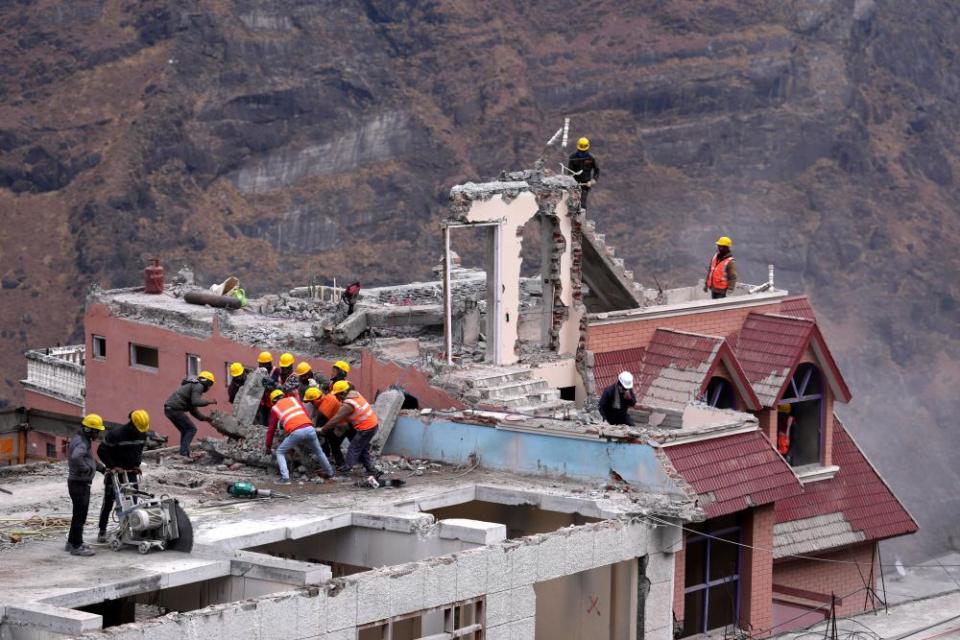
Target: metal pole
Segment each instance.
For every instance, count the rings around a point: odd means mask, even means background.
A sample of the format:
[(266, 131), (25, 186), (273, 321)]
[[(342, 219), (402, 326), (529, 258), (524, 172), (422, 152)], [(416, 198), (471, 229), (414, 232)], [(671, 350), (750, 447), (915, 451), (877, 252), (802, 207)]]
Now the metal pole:
[(452, 298), (450, 274), (451, 269), (450, 256), (450, 229), (448, 225), (443, 227), (444, 241), (443, 278), (444, 304), (444, 339), (446, 355), (446, 361), (448, 365), (453, 365), (452, 342)]

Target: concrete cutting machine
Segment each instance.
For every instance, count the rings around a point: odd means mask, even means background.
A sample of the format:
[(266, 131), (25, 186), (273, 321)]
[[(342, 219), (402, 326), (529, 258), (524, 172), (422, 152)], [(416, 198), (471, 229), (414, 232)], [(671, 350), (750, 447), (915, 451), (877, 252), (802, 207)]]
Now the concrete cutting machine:
[(154, 549), (161, 550), (167, 549), (188, 552), (192, 549), (193, 541), (192, 523), (177, 500), (166, 495), (157, 496), (142, 490), (135, 474), (123, 470), (110, 473), (117, 504), (115, 510), (119, 525), (108, 533), (107, 542), (112, 550), (118, 551), (126, 545), (135, 546), (142, 555)]

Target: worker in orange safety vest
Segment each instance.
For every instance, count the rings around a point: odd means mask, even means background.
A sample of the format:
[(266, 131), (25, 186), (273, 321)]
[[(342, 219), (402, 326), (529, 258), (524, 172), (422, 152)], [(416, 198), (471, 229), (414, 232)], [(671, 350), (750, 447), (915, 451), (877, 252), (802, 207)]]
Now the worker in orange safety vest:
[(292, 448), (307, 449), (317, 458), (324, 473), (329, 477), (334, 476), (334, 470), (321, 448), (313, 422), (306, 409), (298, 397), (285, 395), (282, 390), (276, 389), (271, 392), (272, 407), (266, 437), (265, 449), (268, 455), (271, 451), (274, 434), (277, 428), (281, 427), (286, 435), (277, 450), (276, 456), (280, 472), (279, 484), (290, 484), (287, 462), (284, 454)]
[(735, 259), (732, 254), (732, 240), (725, 235), (716, 240), (717, 252), (712, 259), (705, 280), (703, 290), (712, 292), (712, 299), (725, 298), (729, 292), (734, 290), (737, 282), (737, 277), (735, 265)]
[(342, 473), (348, 473), (359, 461), (370, 475), (368, 482), (381, 474), (380, 470), (374, 465), (370, 449), (372, 442), (378, 431), (379, 421), (372, 407), (360, 393), (353, 389), (351, 384), (343, 379), (331, 385), (331, 393), (341, 401), (341, 408), (327, 423), (323, 430), (324, 434), (342, 424), (348, 424), (355, 433), (351, 438)]

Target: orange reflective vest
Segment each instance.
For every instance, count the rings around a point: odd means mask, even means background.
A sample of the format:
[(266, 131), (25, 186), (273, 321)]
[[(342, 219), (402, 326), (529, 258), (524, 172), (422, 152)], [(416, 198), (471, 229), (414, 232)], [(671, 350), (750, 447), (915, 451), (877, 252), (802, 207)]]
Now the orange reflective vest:
[(295, 430), (305, 426), (311, 426), (312, 422), (299, 399), (292, 397), (285, 397), (276, 402), (272, 410), (277, 414), (277, 422), (283, 427), (284, 431), (288, 434)]
[(727, 265), (733, 260), (733, 256), (729, 255), (723, 259), (718, 261), (718, 254), (715, 254), (711, 262), (706, 284), (708, 288), (718, 290), (728, 290)]
[(790, 445), (789, 436), (786, 432), (779, 432), (777, 436), (777, 449), (780, 454), (784, 456), (788, 454), (790, 449)]
[(320, 398), (313, 401), (313, 404), (319, 412), (329, 420), (334, 417), (341, 407), (340, 401), (332, 394), (325, 394)]
[(354, 408), (348, 418), (352, 427), (357, 431), (364, 431), (372, 429), (378, 426), (378, 419), (371, 406), (359, 393), (353, 392), (352, 395), (347, 397), (343, 402)]

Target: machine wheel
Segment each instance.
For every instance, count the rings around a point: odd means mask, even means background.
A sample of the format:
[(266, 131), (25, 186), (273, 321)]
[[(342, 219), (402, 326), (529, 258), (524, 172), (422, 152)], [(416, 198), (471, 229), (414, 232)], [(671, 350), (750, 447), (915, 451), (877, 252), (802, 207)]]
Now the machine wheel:
[(193, 533), (192, 524), (189, 518), (180, 505), (176, 502), (175, 509), (179, 536), (176, 540), (166, 541), (167, 549), (189, 553), (192, 549), (193, 543)]
[(109, 546), (111, 550), (115, 551), (119, 551), (122, 547), (122, 543), (118, 537), (112, 537), (109, 541)]
[(150, 543), (144, 542), (140, 542), (138, 546), (138, 552), (141, 554), (146, 554), (150, 551), (151, 547)]

